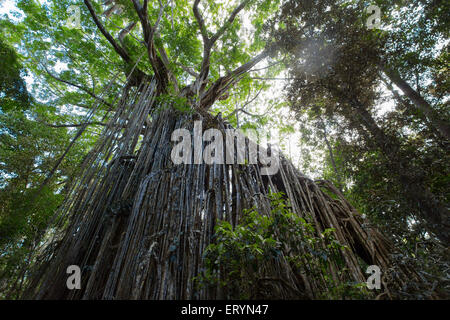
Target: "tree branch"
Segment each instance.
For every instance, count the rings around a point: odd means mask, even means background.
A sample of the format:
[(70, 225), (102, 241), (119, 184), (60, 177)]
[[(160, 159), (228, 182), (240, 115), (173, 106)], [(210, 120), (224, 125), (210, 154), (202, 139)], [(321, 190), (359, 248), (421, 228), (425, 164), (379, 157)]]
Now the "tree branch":
[(425, 99), (404, 80), (397, 71), (392, 69), (388, 66), (382, 62), (380, 62), (379, 67), (383, 72), (405, 95), (422, 114), (422, 118), (427, 118), (434, 129), (439, 134), (446, 140), (450, 140), (450, 127), (449, 123), (440, 117), (440, 116)]
[(243, 10), (246, 5), (251, 1), (249, 0), (244, 0), (234, 9), (230, 16), (221, 28), (216, 32), (211, 39), (211, 45), (215, 43), (223, 34), (229, 26), (234, 20), (239, 12)]
[(226, 120), (228, 119), (239, 112), (241, 112), (248, 115), (252, 117), (259, 118), (264, 117), (261, 115), (253, 114), (247, 111), (242, 107), (242, 108), (235, 109), (235, 110), (225, 117), (224, 116), (224, 120)]
[(237, 68), (230, 73), (235, 77), (240, 75), (246, 72), (255, 66), (255, 65), (268, 56), (273, 52), (273, 48), (267, 48), (262, 52), (246, 63)]
[(60, 128), (77, 127), (81, 127), (87, 125), (85, 126), (93, 125), (97, 125), (106, 126), (107, 124), (100, 122), (91, 122), (76, 124), (65, 124), (57, 125), (45, 123), (43, 122), (44, 125), (54, 128)]
[(263, 117), (267, 112), (262, 115), (254, 114), (251, 113), (245, 110), (245, 107), (255, 101), (262, 91), (264, 87), (265, 86), (262, 86), (254, 97), (250, 100), (247, 99), (246, 103), (240, 108), (236, 109), (231, 113), (224, 118), (225, 119), (227, 119), (231, 117), (235, 114), (239, 112), (241, 112), (248, 115), (252, 117), (259, 118)]
[[(132, 0), (133, 4), (138, 15), (143, 29), (144, 36), (144, 40), (146, 45), (149, 58), (153, 70), (158, 81), (158, 85), (161, 91), (164, 91), (167, 86), (168, 82), (169, 74), (169, 63), (167, 59), (166, 64), (157, 54), (156, 48), (154, 42), (154, 36), (155, 34), (165, 8), (162, 4), (161, 0), (159, 0), (160, 6), (160, 11), (156, 22), (154, 27), (151, 26), (148, 19), (148, 0), (144, 0), (143, 6), (141, 6), (138, 0)], [(165, 58), (168, 58), (164, 50), (163, 54), (162, 52), (165, 48), (158, 48), (160, 53)], [(171, 79), (173, 80), (173, 75), (171, 75)]]
[(265, 67), (260, 68), (256, 69), (249, 70), (249, 72), (256, 72), (264, 70), (276, 65), (280, 64), (281, 63), (285, 61), (281, 60), (279, 61), (278, 61)]
[(102, 98), (97, 96), (96, 94), (87, 88), (81, 85), (79, 85), (70, 81), (62, 79), (55, 75), (51, 73), (45, 65), (41, 63), (41, 64), (44, 68), (48, 74), (49, 76), (58, 81), (69, 85), (77, 88), (81, 90), (89, 95), (95, 99), (110, 107), (112, 107), (112, 105)]
[(118, 38), (120, 43), (123, 45), (124, 45), (124, 42), (123, 42), (126, 35), (130, 33), (136, 25), (137, 23), (135, 22), (133, 22), (129, 24), (119, 32)]
[(88, 9), (94, 21), (98, 28), (104, 36), (110, 43), (113, 47), (114, 49), (121, 57), (127, 63), (131, 61), (130, 57), (124, 48), (123, 48), (116, 42), (112, 36), (105, 28), (99, 19), (90, 1), (88, 0), (84, 0), (84, 2)]
[(200, 0), (195, 0), (193, 7), (194, 15), (199, 25), (203, 40), (204, 44), (203, 57), (200, 72), (192, 88), (195, 94), (201, 94), (201, 92), (205, 87), (207, 78), (209, 73), (210, 65), (210, 57), (212, 48), (215, 43), (225, 32), (229, 26), (235, 19), (238, 13), (248, 4), (250, 0), (245, 0), (240, 3), (232, 12), (222, 27), (210, 38), (208, 36), (208, 32), (205, 25), (204, 21), (198, 9), (198, 7)]
[(200, 2), (200, 0), (195, 0), (193, 5), (193, 9), (194, 15), (199, 25), (200, 30), (204, 43), (205, 44), (209, 43), (208, 33), (206, 28), (205, 25), (204, 20), (201, 15), (199, 11), (198, 6)]
[(211, 86), (205, 93), (201, 94), (198, 102), (200, 107), (205, 110), (211, 107), (217, 98), (223, 95), (228, 88), (238, 82), (243, 75), (249, 70), (262, 60), (268, 56), (274, 51), (274, 47), (269, 47), (249, 61), (229, 73), (225, 76), (221, 77), (216, 81)]
[(182, 64), (177, 62), (176, 64), (182, 68), (183, 70), (189, 74), (194, 77), (198, 77), (200, 75), (191, 68), (186, 66), (185, 66)]

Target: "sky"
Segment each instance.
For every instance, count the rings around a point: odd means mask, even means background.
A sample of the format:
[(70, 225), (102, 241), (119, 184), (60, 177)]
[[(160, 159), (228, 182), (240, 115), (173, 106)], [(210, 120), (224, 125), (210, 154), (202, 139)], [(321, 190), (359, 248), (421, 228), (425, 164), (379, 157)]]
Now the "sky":
[(10, 12), (9, 11), (15, 8), (14, 1), (12, 0), (0, 0), (0, 15), (6, 14)]

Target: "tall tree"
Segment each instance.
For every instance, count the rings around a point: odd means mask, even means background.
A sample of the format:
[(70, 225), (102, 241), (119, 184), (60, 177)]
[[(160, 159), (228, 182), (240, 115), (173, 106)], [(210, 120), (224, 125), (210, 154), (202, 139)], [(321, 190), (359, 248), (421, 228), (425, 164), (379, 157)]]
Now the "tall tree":
[[(365, 283), (364, 266), (376, 264), (386, 271), (383, 297), (396, 298), (402, 288), (404, 279), (419, 281), (418, 274), (401, 264), (391, 273), (391, 245), (375, 228), (365, 228), (359, 213), (346, 201), (335, 187), (325, 181), (318, 184), (303, 175), (284, 157), (273, 157), (269, 163), (260, 157), (267, 150), (258, 146), (259, 161), (253, 163), (249, 153), (256, 144), (246, 138), (245, 160), (235, 154), (234, 139), (224, 142), (216, 135), (214, 139), (195, 124), (200, 120), (204, 129), (234, 130), (218, 111), (233, 111), (230, 91), (242, 98), (255, 91), (256, 81), (248, 73), (260, 62), (272, 56), (277, 59), (275, 42), (264, 38), (265, 22), (278, 9), (279, 1), (246, 0), (224, 4), (214, 1), (178, 1), (174, 7), (162, 1), (117, 1), (122, 13), (114, 16), (110, 0), (105, 8), (92, 1), (84, 0), (79, 29), (69, 30), (59, 22), (66, 18), (65, 9), (72, 2), (56, 0), (41, 8), (33, 1), (18, 1), (26, 16), (18, 31), (37, 75), (43, 75), (53, 91), (63, 91), (53, 103), (77, 105), (87, 110), (89, 122), (99, 117), (105, 125), (96, 144), (80, 166), (80, 175), (70, 186), (67, 196), (42, 238), (43, 244), (26, 273), (27, 289), (19, 296), (33, 298), (104, 299), (242, 298), (239, 288), (251, 288), (259, 298), (316, 298), (356, 289), (351, 283)], [(182, 141), (171, 139), (176, 129), (185, 129), (183, 157), (191, 163), (175, 164), (173, 148)], [(67, 286), (67, 268), (74, 265), (81, 268), (81, 290), (70, 290)], [(253, 23), (253, 37), (243, 37), (239, 18), (244, 12)], [(233, 155), (230, 162), (222, 163), (216, 159), (220, 153)], [(57, 73), (57, 62), (64, 62), (69, 68)], [(80, 135), (90, 123), (84, 122), (79, 129)], [(49, 100), (50, 92), (45, 90), (40, 94)], [(246, 266), (242, 273), (236, 272), (236, 266)], [(101, 19), (103, 9), (111, 19)], [(274, 148), (269, 148), (270, 155), (276, 155)], [(268, 167), (277, 169), (266, 175)], [(237, 274), (251, 275), (250, 280)]]

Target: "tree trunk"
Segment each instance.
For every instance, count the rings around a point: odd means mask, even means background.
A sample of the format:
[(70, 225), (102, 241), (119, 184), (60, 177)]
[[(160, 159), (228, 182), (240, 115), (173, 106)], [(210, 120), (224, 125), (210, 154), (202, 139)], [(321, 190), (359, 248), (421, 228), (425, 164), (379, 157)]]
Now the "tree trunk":
[(434, 130), (438, 132), (440, 136), (447, 140), (450, 140), (450, 125), (445, 121), (441, 119), (437, 113), (422, 96), (409, 85), (406, 81), (402, 79), (398, 72), (389, 68), (389, 67), (383, 64), (379, 66), (381, 69), (397, 87), (399, 87), (402, 91), (412, 102), (421, 115), (423, 114), (425, 117), (431, 124)]
[(429, 190), (422, 185), (420, 179), (410, 174), (418, 170), (411, 170), (411, 164), (405, 159), (403, 159), (400, 153), (400, 143), (393, 137), (388, 137), (382, 129), (378, 126), (370, 113), (359, 103), (355, 101), (353, 108), (356, 116), (370, 134), (370, 136), (381, 151), (389, 160), (392, 165), (392, 171), (398, 173), (402, 187), (404, 188), (409, 201), (413, 208), (416, 208), (418, 215), (422, 217), (427, 223), (428, 229), (434, 233), (444, 244), (450, 243), (450, 216), (447, 208), (437, 200)]
[(342, 178), (337, 168), (336, 162), (334, 156), (333, 150), (331, 145), (328, 139), (328, 134), (325, 123), (321, 117), (319, 117), (320, 124), (322, 128), (323, 132), (324, 141), (325, 141), (327, 147), (331, 162), (335, 176), (339, 185), (339, 187), (340, 191), (343, 186), (343, 183)]
[[(231, 298), (218, 287), (197, 288), (193, 279), (201, 274), (204, 267), (203, 251), (213, 240), (214, 229), (219, 220), (226, 220), (234, 226), (239, 222), (245, 208), (255, 207), (261, 215), (271, 215), (271, 205), (268, 199), (269, 188), (274, 192), (283, 191), (291, 205), (293, 213), (312, 223), (319, 234), (327, 228), (335, 228), (336, 240), (349, 248), (339, 252), (345, 267), (339, 267), (335, 261), (330, 261), (329, 270), (340, 284), (349, 281), (366, 282), (366, 275), (360, 264), (361, 259), (369, 265), (378, 265), (385, 273), (390, 267), (390, 245), (376, 229), (364, 227), (359, 215), (331, 184), (324, 182), (320, 186), (337, 195), (336, 200), (321, 190), (317, 184), (297, 171), (289, 161), (281, 156), (279, 171), (273, 176), (261, 176), (261, 164), (174, 164), (171, 159), (171, 133), (178, 128), (193, 129), (193, 120), (203, 120), (203, 129), (214, 128), (222, 129), (231, 128), (228, 124), (207, 114), (178, 113), (169, 105), (156, 101), (157, 84), (153, 81), (132, 93), (125, 92), (113, 117), (105, 128), (101, 138), (83, 164), (81, 177), (77, 179), (60, 211), (59, 231), (41, 251), (39, 267), (30, 273), (28, 287), (22, 297), (37, 299), (206, 299)], [(301, 274), (289, 260), (290, 250), (282, 250), (281, 259), (265, 261), (266, 279), (280, 279), (269, 283), (271, 295), (260, 298), (317, 298), (321, 292), (328, 290), (324, 278)], [(81, 290), (68, 290), (66, 268), (71, 265), (78, 265), (82, 270)], [(402, 265), (397, 271), (400, 277), (383, 287), (390, 297), (394, 289), (416, 275)], [(150, 115), (151, 121), (141, 136), (144, 123)]]

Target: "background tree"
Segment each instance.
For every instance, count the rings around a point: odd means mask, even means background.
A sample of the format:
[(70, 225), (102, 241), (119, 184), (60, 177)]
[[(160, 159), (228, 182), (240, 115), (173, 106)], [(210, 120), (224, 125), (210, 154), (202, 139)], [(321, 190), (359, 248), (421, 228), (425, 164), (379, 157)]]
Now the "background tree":
[(2, 68), (0, 95), (0, 173), (0, 245), (1, 251), (0, 272), (2, 295), (8, 296), (9, 292), (21, 287), (24, 280), (24, 268), (39, 244), (39, 231), (46, 227), (50, 216), (54, 213), (66, 194), (65, 183), (74, 177), (77, 171), (77, 166), (89, 145), (90, 137), (84, 137), (77, 146), (73, 148), (67, 156), (66, 160), (58, 169), (51, 182), (42, 189), (42, 184), (54, 165), (57, 157), (62, 154), (72, 135), (64, 126), (59, 128), (49, 124), (66, 120), (69, 116), (57, 114), (55, 108), (41, 104), (34, 100), (28, 92), (23, 78), (25, 74), (18, 53), (3, 40), (0, 42), (2, 55)]
[[(300, 1), (287, 1), (276, 23), (284, 26), (272, 33), (283, 42), (284, 49), (291, 53), (288, 64), (291, 81), (287, 88), (287, 98), (300, 119), (307, 119), (311, 122), (324, 117), (332, 127), (333, 159), (325, 163), (325, 173), (335, 181), (339, 179), (335, 172), (340, 172), (346, 179), (345, 191), (349, 198), (376, 223), (385, 227), (400, 246), (405, 246), (413, 258), (418, 256), (418, 251), (430, 256), (423, 261), (433, 260), (435, 264), (426, 262), (428, 269), (442, 268), (436, 274), (441, 274), (448, 264), (448, 252), (442, 250), (449, 242), (448, 177), (448, 160), (448, 93), (432, 94), (434, 85), (441, 86), (446, 84), (434, 81), (436, 73), (445, 73), (449, 53), (444, 41), (448, 36), (448, 27), (442, 20), (446, 15), (435, 15), (446, 10), (444, 2), (424, 1), (397, 3), (378, 1), (382, 13), (382, 30), (367, 29), (365, 11), (369, 2)], [(379, 106), (388, 103), (393, 107), (384, 113)], [(308, 131), (319, 139), (324, 139), (315, 131)], [(443, 286), (448, 286), (448, 280), (439, 278)], [(435, 242), (435, 236), (441, 240), (441, 244)], [(339, 170), (333, 170), (337, 163)], [(432, 91), (424, 89), (428, 85)]]

